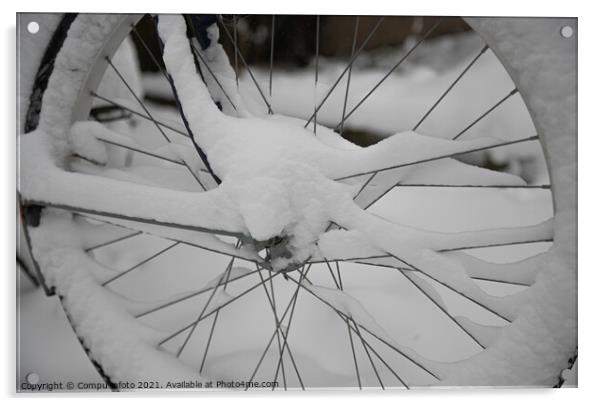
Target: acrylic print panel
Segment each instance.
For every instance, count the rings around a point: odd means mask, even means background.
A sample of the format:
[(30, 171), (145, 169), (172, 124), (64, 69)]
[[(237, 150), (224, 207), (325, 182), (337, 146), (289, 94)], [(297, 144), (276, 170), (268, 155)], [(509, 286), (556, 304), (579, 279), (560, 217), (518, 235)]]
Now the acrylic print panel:
[(405, 389), (431, 387), (551, 387), (576, 385), (576, 65), (577, 19), (559, 18), (478, 18), (405, 16), (18, 14), (18, 164), (18, 392), (201, 390)]

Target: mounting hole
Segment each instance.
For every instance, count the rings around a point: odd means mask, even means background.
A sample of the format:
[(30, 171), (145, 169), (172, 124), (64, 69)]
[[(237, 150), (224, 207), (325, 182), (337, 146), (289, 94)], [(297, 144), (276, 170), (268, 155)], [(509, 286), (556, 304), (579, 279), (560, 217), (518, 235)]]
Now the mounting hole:
[(561, 27), (560, 33), (563, 38), (570, 38), (573, 36), (574, 32), (572, 27), (568, 25)]
[(39, 381), (39, 375), (33, 372), (26, 375), (26, 379), (28, 383), (34, 385), (38, 383)]
[(39, 30), (39, 28), (40, 28), (38, 23), (34, 21), (33, 21), (29, 23), (28, 22), (27, 28), (28, 32), (32, 34), (36, 34)]

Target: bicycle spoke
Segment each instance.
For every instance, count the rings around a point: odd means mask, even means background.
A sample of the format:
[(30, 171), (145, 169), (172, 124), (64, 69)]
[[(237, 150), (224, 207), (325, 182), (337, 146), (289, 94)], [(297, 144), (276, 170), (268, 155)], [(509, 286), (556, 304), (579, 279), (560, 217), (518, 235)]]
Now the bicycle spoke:
[[(255, 368), (254, 369), (252, 374), (248, 381), (252, 381), (264, 360), (267, 353), (273, 341), (277, 334), (277, 330), (274, 330), (269, 341), (262, 354)], [(249, 389), (245, 388), (245, 391)], [(289, 303), (292, 303), (292, 299), (291, 302)]]
[(200, 50), (197, 48), (198, 44), (196, 41), (194, 41), (192, 47), (194, 54), (199, 58), (214, 80), (228, 101), (235, 111), (237, 111), (237, 108), (224, 88), (213, 71), (210, 66), (202, 55)]
[[(187, 300), (212, 290), (215, 286), (210, 286), (191, 293), (188, 293), (178, 298), (169, 301), (165, 303), (143, 312), (136, 315), (135, 314), (135, 318), (139, 318), (155, 312), (169, 307)], [(233, 282), (247, 277), (253, 275), (258, 271), (253, 271), (244, 275), (238, 276), (228, 281)], [(225, 282), (221, 282), (217, 285), (220, 286), (225, 285)]]
[[(366, 171), (345, 176), (334, 179), (334, 180), (339, 181), (365, 175), (371, 174), (376, 172), (377, 173), (393, 169), (429, 162), (446, 158), (451, 158), (468, 153), (481, 151), (515, 144), (525, 142), (537, 140), (540, 139), (538, 135), (532, 136), (510, 141), (506, 141), (483, 147), (473, 148), (466, 150), (429, 158), (419, 160), (396, 165), (393, 165), (374, 170)], [(390, 190), (390, 189), (385, 192), (385, 194)]]
[(490, 48), (486, 44), (481, 50), (470, 62), (461, 72), (429, 109), (421, 118), (411, 130), (416, 131), (418, 128), (434, 110), (447, 95), (471, 68), (484, 53)]
[[(172, 339), (180, 334), (185, 331), (197, 325), (205, 319), (215, 313), (220, 309), (230, 304), (254, 290), (262, 284), (261, 282), (254, 285), (233, 298), (227, 301), (223, 304), (212, 310), (211, 312), (207, 313), (200, 318), (193, 322), (187, 325), (175, 332), (169, 335), (158, 343), (159, 346)], [(275, 273), (269, 277), (268, 280), (273, 278), (278, 274)]]
[(471, 276), (470, 278), (474, 280), (478, 280), (488, 282), (492, 282), (496, 283), (513, 285), (517, 286), (528, 287), (532, 285), (527, 283), (516, 282), (501, 280), (494, 279), (482, 277)]
[(147, 56), (149, 56), (158, 70), (162, 73), (168, 82), (170, 81), (169, 76), (164, 66), (161, 65), (157, 59), (144, 39), (140, 34), (137, 29), (135, 24), (131, 24), (132, 31), (142, 45), (146, 52)]
[[(543, 222), (527, 226), (478, 230), (466, 232), (448, 233), (433, 232), (424, 230), (420, 232), (423, 239), (423, 246), (427, 246), (435, 252), (441, 253), (478, 248), (484, 248), (532, 243), (549, 242), (553, 240), (553, 222), (551, 218)], [(376, 248), (366, 240), (357, 239), (354, 243), (353, 247), (346, 252), (346, 245), (332, 245), (325, 251), (321, 252), (318, 257), (311, 260), (312, 263), (323, 262), (327, 260), (346, 261), (363, 260), (381, 258), (396, 257), (383, 249)], [(379, 225), (389, 233), (406, 233), (406, 228), (384, 220)], [(362, 251), (362, 256), (355, 255), (358, 249)], [(407, 239), (403, 238), (399, 243), (403, 245)]]
[[(395, 255), (391, 254), (397, 260), (409, 267), (415, 269), (422, 274), (436, 282), (446, 287), (457, 294), (472, 302), (509, 323), (513, 321), (505, 316), (501, 314), (497, 311), (473, 298), (465, 293), (462, 292), (457, 289), (449, 284), (433, 276), (421, 269), (411, 264), (405, 260)], [(463, 330), (465, 328), (461, 327)], [(471, 334), (467, 332), (467, 334)]]
[[(440, 253), (461, 251), (466, 250), (499, 247), (526, 244), (553, 242), (553, 238), (542, 238), (544, 239), (529, 240), (508, 242), (492, 244), (475, 245), (458, 247), (443, 249), (436, 251)], [(378, 260), (390, 258), (395, 258), (390, 254), (381, 254), (377, 255), (373, 255), (362, 257), (339, 257), (331, 260), (346, 262), (350, 262), (363, 263), (363, 261), (368, 265), (387, 266), (382, 264), (365, 262), (371, 260)], [(322, 259), (315, 260), (312, 260), (311, 263), (323, 263), (326, 261)], [(392, 267), (396, 269), (398, 267)]]
[[(238, 49), (238, 29), (237, 24), (238, 20), (237, 15), (233, 15), (234, 47), (236, 49)], [(238, 71), (239, 67), (238, 58), (238, 53), (234, 51), (234, 60), (235, 68), (234, 66), (236, 84), (237, 90), (239, 87), (239, 76)]]
[[(355, 348), (351, 332), (349, 321), (351, 318), (350, 316), (346, 321), (350, 344), (356, 376), (358, 382), (358, 386), (361, 391), (362, 388), (361, 379), (359, 370)], [(339, 266), (337, 260), (336, 265), (338, 279), (338, 283), (335, 277), (330, 264), (327, 260), (326, 263), (337, 289), (343, 291), (343, 284)]]
[(292, 364), (298, 381), (302, 389), (305, 390), (305, 387), (295, 360), (292, 354), (292, 352), (288, 343), (285, 343), (285, 349), (286, 349)]
[(142, 217), (136, 217), (120, 213), (106, 212), (96, 210), (87, 208), (54, 203), (45, 201), (29, 200), (24, 200), (25, 205), (35, 205), (45, 207), (50, 207), (76, 213), (83, 213), (95, 216), (107, 217), (114, 219), (143, 224), (165, 227), (173, 229), (179, 229), (199, 232), (207, 234), (211, 234), (236, 237), (241, 238), (245, 238), (245, 236), (238, 233), (220, 230), (216, 230), (197, 226), (193, 226), (186, 224), (173, 223)]
[(125, 78), (113, 63), (110, 58), (106, 57), (105, 56), (105, 60), (120, 79), (122, 83), (126, 86), (131, 95), (137, 102), (147, 115), (155, 124), (158, 130), (165, 140), (169, 143), (172, 142), (163, 130), (160, 125), (158, 125), (155, 119), (146, 106), (141, 100), (134, 90), (132, 88)]
[(269, 89), (270, 103), (273, 103), (272, 95), (273, 85), (273, 77), (274, 57), (275, 35), (275, 23), (276, 15), (272, 15), (271, 22), (270, 46), (270, 56), (269, 79)]
[(342, 277), (340, 269), (339, 261), (335, 261), (335, 266), (337, 271), (338, 281), (339, 279), (339, 284), (341, 287), (341, 291), (343, 288), (343, 284)]
[(313, 125), (313, 131), (315, 136), (317, 129), (317, 104), (316, 106), (317, 98), (318, 77), (319, 63), (319, 55), (320, 33), (320, 17), (318, 14), (316, 17), (316, 24), (315, 47), (315, 66), (314, 89), (314, 111), (313, 118), (314, 116)]
[[(352, 66), (350, 66), (347, 75), (347, 80), (344, 99), (342, 115), (341, 123), (340, 134), (343, 134), (344, 130), (344, 124), (349, 93), (352, 71)], [(351, 57), (354, 54), (356, 45), (359, 26), (360, 16), (356, 16), (355, 25), (352, 43), (351, 52)]]
[(486, 347), (472, 334), (463, 326), (436, 300), (423, 288), (419, 284), (414, 278), (414, 276), (406, 272), (408, 271), (399, 270), (400, 273), (418, 290), (425, 296), (440, 310), (456, 325), (477, 344), (483, 349)]
[[(433, 377), (439, 380), (439, 378), (425, 367), (391, 344), (382, 339), (362, 325), (355, 322), (356, 325), (368, 332), (375, 337), (401, 355)], [(361, 335), (358, 329), (351, 327), (351, 329), (372, 352), (389, 370), (402, 384), (405, 388), (409, 389), (409, 387), (406, 383), (377, 352)], [(346, 321), (348, 317), (345, 313), (341, 311), (308, 288), (293, 278), (290, 278), (296, 283), (312, 295), (332, 309), (343, 321)]]
[(230, 41), (235, 47), (235, 51), (246, 70), (256, 87), (261, 97), (266, 105), (268, 109), (268, 114), (273, 114), (272, 108), (270, 104), (266, 98), (263, 92), (252, 71), (246, 62), (245, 59), (240, 50), (234, 43), (234, 40), (226, 25), (220, 15), (218, 20), (221, 24)]
[[(138, 96), (110, 59), (111, 58), (106, 57), (105, 59), (115, 72), (122, 82), (127, 88), (132, 96), (138, 102), (140, 106), (150, 118), (153, 122), (155, 126), (167, 142), (171, 143), (170, 138), (166, 134), (161, 126), (159, 125), (143, 102), (142, 102)], [(207, 189), (196, 173), (190, 167), (186, 162), (185, 164), (187, 169), (204, 191), (207, 191)]]
[(503, 189), (547, 189), (547, 190), (551, 189), (551, 185), (547, 184), (541, 185), (482, 185), (460, 184), (457, 185), (453, 184), (409, 184), (399, 183), (394, 186), (399, 187), (425, 187), (448, 188), (480, 188)]
[[(298, 297), (299, 288), (299, 284), (295, 291), (294, 298), (293, 307), (292, 305), (291, 311), (289, 315), (287, 326), (283, 339), (283, 345), (286, 346), (291, 327), (292, 320), (296, 306)], [(279, 359), (274, 380), (275, 382), (278, 375), (279, 370), (282, 365), (283, 357), (283, 348), (279, 353)], [(306, 270), (301, 273), (301, 280), (306, 277), (308, 273), (311, 268), (311, 263), (306, 269)], [(272, 391), (276, 390), (273, 386)]]
[[(133, 141), (127, 141), (132, 143), (129, 146), (125, 143), (115, 141), (110, 135), (94, 134), (95, 138), (99, 141), (110, 145), (125, 149), (155, 158), (185, 167), (187, 164), (185, 160), (178, 160), (146, 148), (137, 144)], [(204, 167), (204, 162), (200, 161), (203, 167), (199, 168), (200, 172), (211, 173)]]
[(378, 173), (379, 172), (374, 172), (371, 176), (367, 178), (367, 179), (362, 185), (356, 194), (354, 195), (353, 200), (356, 200), (368, 185), (375, 177)]
[[(272, 309), (274, 316), (276, 329), (281, 333), (277, 335), (278, 337), (278, 346), (280, 350), (282, 347), (280, 340), (280, 334), (284, 335), (281, 326), (278, 321), (278, 316), (277, 314), (275, 294), (273, 287), (273, 280), (269, 281), (271, 293), (271, 298), (264, 284), (264, 290), (268, 299), (268, 301)], [(295, 360), (293, 356), (292, 352), (288, 343), (285, 343), (284, 346), (290, 359), (296, 374), (298, 381), (303, 388), (303, 382), (301, 377)], [(284, 360), (282, 370), (284, 384), (286, 390), (286, 379), (284, 375)], [(263, 278), (261, 271), (259, 272), (260, 278)]]
[(382, 389), (385, 390), (385, 387), (378, 371), (364, 339), (361, 334), (357, 325), (353, 319), (351, 319), (351, 321), (354, 325), (355, 329), (364, 349), (377, 379)]
[[(438, 376), (412, 357), (396, 347), (381, 337), (380, 337), (364, 326), (356, 322), (359, 327), (373, 336), (388, 346), (396, 352), (433, 377), (439, 380)], [(295, 279), (291, 278), (295, 283), (297, 283), (308, 292), (331, 308), (336, 312), (345, 315), (345, 313), (338, 309), (333, 305), (299, 282)]]
[[(274, 316), (276, 330), (280, 333), (282, 332), (278, 323), (278, 317), (275, 305), (275, 301), (271, 299), (267, 288), (264, 283), (263, 287), (270, 307)], [(277, 334), (277, 342), (279, 351), (282, 351), (282, 346), (280, 334)], [(285, 369), (283, 364), (282, 373), (283, 381), (285, 390), (287, 389), (286, 378), (284, 369)], [(263, 283), (263, 278), (261, 270), (260, 271), (258, 266), (257, 269), (259, 270), (258, 274)], [(270, 287), (272, 291), (273, 296), (273, 281), (270, 281)]]
[[(102, 126), (95, 126), (93, 121), (79, 122), (80, 125), (88, 127), (92, 126), (93, 130), (89, 133), (99, 141), (111, 145), (122, 148), (186, 167), (188, 167), (190, 161), (190, 166), (197, 167), (199, 171), (205, 172), (210, 174), (205, 163), (198, 156), (192, 145), (188, 144), (175, 144), (171, 143), (165, 144), (159, 148), (164, 149), (167, 147), (168, 153), (162, 153), (157, 151), (140, 145), (134, 140), (129, 137), (116, 132)], [(81, 134), (85, 129), (78, 128), (77, 134)], [(176, 158), (169, 156), (169, 150), (176, 155)], [(177, 151), (188, 150), (181, 154)]]
[[(420, 187), (463, 188), (518, 189), (549, 189), (551, 185), (526, 185), (513, 175), (501, 172), (493, 172), (483, 168), (462, 163), (462, 156), (443, 160), (436, 160), (420, 166), (428, 165), (430, 169), (422, 176), (420, 171), (408, 175), (409, 168), (402, 167), (382, 172), (375, 172), (373, 179), (368, 179), (368, 174), (357, 178), (355, 187), (360, 188), (354, 199), (361, 208), (366, 209), (388, 194), (394, 187)], [(411, 159), (422, 159), (435, 157), (436, 152), (423, 151), (424, 155), (403, 158), (399, 156), (386, 163), (382, 162), (381, 166), (407, 163)], [(450, 180), (448, 174), (457, 167), (467, 170), (466, 176)], [(360, 169), (365, 171), (373, 170), (378, 164), (376, 160), (370, 166)], [(479, 146), (485, 145), (481, 140), (468, 141), (471, 147), (476, 147), (475, 142), (480, 142)], [(467, 147), (460, 147), (453, 148), (458, 152)], [(454, 149), (439, 152), (442, 153), (453, 153)], [(338, 178), (346, 173), (337, 174)]]
[(548, 242), (552, 242), (554, 241), (552, 237), (548, 238), (545, 238), (529, 240), (496, 243), (491, 244), (473, 245), (438, 250), (439, 253), (458, 251), (474, 249), (487, 248), (507, 246), (526, 244), (541, 243)]
[[(400, 377), (395, 371), (370, 344), (363, 338), (359, 329), (357, 323), (354, 322), (355, 326), (350, 329), (359, 337), (362, 342), (381, 362), (396, 378), (406, 389), (410, 389), (409, 385), (405, 381), (405, 380)], [(377, 372), (377, 377), (381, 386), (383, 390), (385, 389), (384, 385)], [(373, 362), (371, 357), (369, 357), (372, 363), (375, 372), (376, 372), (376, 368)], [(343, 317), (340, 313), (339, 317)]]
[(333, 272), (332, 268), (330, 264), (330, 261), (326, 260), (324, 262), (327, 266), (327, 267), (335, 285), (335, 286), (338, 290), (342, 290), (342, 288), (339, 284)]
[[(386, 256), (382, 257), (378, 257), (371, 260), (348, 260), (344, 262), (351, 262), (353, 263), (391, 269), (409, 272), (418, 272), (417, 270), (407, 267), (402, 267), (378, 261), (378, 260), (389, 259), (394, 259), (390, 256)], [(469, 277), (474, 280), (479, 280), (489, 282), (493, 282), (497, 283), (528, 287), (532, 284), (529, 283), (497, 279), (494, 279), (489, 277), (470, 275), (469, 273)]]
[(167, 129), (171, 130), (180, 135), (190, 138), (189, 134), (185, 130), (176, 128), (174, 126), (158, 120), (154, 120), (150, 117), (139, 112), (121, 103), (112, 100), (100, 95), (92, 90), (90, 93), (92, 96), (111, 104), (114, 106), (121, 108), (146, 120), (157, 124)]
[[(247, 381), (253, 381), (254, 378), (262, 363), (277, 333), (277, 329), (275, 329), (259, 360), (250, 377)], [(296, 305), (299, 289), (298, 287), (291, 297), (291, 299), (288, 304), (278, 322), (278, 325), (281, 325), (289, 311), (289, 309), (294, 308)], [(311, 267), (311, 263), (302, 274), (304, 273), (306, 277)], [(303, 389), (304, 389), (303, 383), (301, 381), (300, 383)], [(248, 391), (248, 388), (244, 389)]]
[(352, 57), (345, 68), (339, 75), (324, 97), (318, 105), (316, 111), (305, 123), (304, 128), (306, 128), (312, 121), (317, 113), (322, 107), (333, 92), (352, 65), (377, 30), (380, 25), (384, 19), (384, 17), (380, 17), (375, 24), (358, 49)]
[[(218, 310), (215, 314), (209, 334), (199, 370), (199, 374), (201, 374), (207, 357), (210, 345), (213, 337), (220, 311)], [(230, 264), (227, 268), (227, 272), (225, 281), (224, 286), (224, 292), (226, 289), (231, 275), (232, 267)], [(241, 242), (239, 239), (236, 244), (237, 249), (241, 246)], [(236, 257), (231, 257), (231, 265), (235, 258)]]
[(518, 92), (517, 87), (512, 90), (500, 100), (478, 117), (466, 127), (451, 139), (456, 140), (465, 133), (484, 118), (487, 116), (501, 105), (512, 96)]
[(135, 152), (139, 153), (172, 163), (177, 165), (186, 166), (182, 161), (177, 160), (152, 152), (144, 150), (143, 149), (123, 144), (110, 140), (99, 138), (97, 137), (98, 140), (104, 143), (126, 149)]
[(442, 20), (440, 18), (421, 38), (387, 73), (384, 77), (380, 79), (374, 87), (355, 105), (347, 115), (342, 118), (344, 119), (340, 121), (334, 129), (335, 131), (339, 130), (343, 122), (349, 118), (381, 85), (413, 52), (416, 49), (422, 44), (424, 40), (428, 38), (438, 27), (441, 23)]
[[(354, 332), (360, 339), (367, 353), (368, 357), (375, 372), (380, 385), (383, 390), (385, 390), (385, 387), (380, 376), (377, 371), (376, 367), (368, 351), (369, 349), (381, 362), (396, 378), (407, 390), (409, 387), (405, 380), (400, 377), (390, 365), (389, 363), (385, 361), (381, 355), (363, 338), (359, 329), (356, 323), (354, 321), (354, 327), (350, 327), (350, 330)], [(338, 316), (345, 321), (344, 315), (337, 311)]]
[[(193, 324), (186, 337), (184, 341), (178, 350), (176, 356), (177, 359), (180, 356), (195, 330), (198, 325), (199, 321), (203, 316), (211, 301), (217, 292), (220, 285), (218, 282), (214, 288), (211, 293), (200, 313), (195, 324)], [(220, 282), (226, 278), (226, 281), (234, 262), (234, 258), (232, 257), (221, 277)], [(216, 313), (217, 316), (219, 309)]]
[(382, 357), (363, 337), (355, 321), (351, 318), (347, 318), (344, 314), (339, 311), (334, 311), (343, 321), (347, 322), (350, 320), (355, 326), (349, 326), (349, 332), (353, 331), (360, 340), (367, 355), (379, 384), (384, 391), (385, 387), (371, 355), (370, 354), (371, 351), (381, 362), (396, 378), (406, 389), (410, 389), (408, 385), (395, 371)]
[[(368, 349), (361, 334), (358, 329), (358, 336), (371, 365), (375, 374), (380, 385), (383, 390), (385, 389), (382, 381), (378, 372)], [(343, 290), (343, 281), (340, 270), (339, 261), (335, 261), (335, 265), (339, 281), (339, 285), (341, 286), (341, 290)], [(352, 317), (348, 319), (354, 324), (357, 330), (357, 325)], [(351, 336), (351, 330), (348, 324), (348, 331)], [(356, 366), (357, 370), (357, 361), (354, 359)], [(359, 371), (358, 374), (358, 382), (359, 380)]]
[(161, 250), (147, 258), (136, 264), (124, 271), (118, 274), (104, 282), (102, 284), (103, 287), (109, 284), (131, 272), (163, 254), (179, 244), (179, 242), (176, 242)]
[(362, 390), (362, 385), (357, 359), (355, 348), (351, 331), (351, 328), (349, 324), (349, 320), (351, 319), (350, 317), (347, 321), (347, 327), (348, 335), (350, 343), (351, 351), (352, 353), (355, 370), (359, 390)]
[(141, 230), (133, 233), (113, 239), (109, 241), (101, 243), (91, 247), (85, 249), (84, 251), (86, 252), (90, 252), (97, 249), (113, 244), (118, 242), (123, 241), (136, 236), (142, 234)]
[[(382, 357), (379, 353), (375, 351), (373, 347), (364, 340), (363, 341), (368, 347), (372, 352), (403, 385), (406, 389), (410, 389), (409, 385), (396, 373), (393, 369)], [(368, 330), (364, 327), (356, 323), (356, 327), (354, 331), (357, 335), (361, 337), (360, 328), (367, 332), (381, 342), (401, 355), (405, 357), (405, 355), (399, 351), (396, 347), (390, 344), (383, 339), (379, 337), (375, 334)], [(419, 364), (412, 362), (416, 365), (431, 376), (439, 381), (441, 380), (440, 378), (430, 371)], [(380, 381), (382, 389), (385, 389), (382, 381)]]
[(169, 227), (160, 226), (160, 231), (154, 226), (146, 226), (143, 224), (130, 224), (130, 220), (125, 221), (113, 220), (109, 221), (98, 217), (85, 215), (80, 213), (74, 213), (80, 216), (86, 218), (106, 224), (125, 229), (138, 231), (144, 234), (179, 243), (206, 251), (255, 263), (260, 257), (254, 258), (244, 253), (244, 252), (229, 244), (216, 239), (209, 235), (204, 235), (196, 232), (183, 234), (181, 230), (173, 230)]
[(208, 338), (203, 355), (203, 356), (200, 367), (199, 368), (199, 374), (202, 375), (202, 373), (206, 360), (209, 350), (209, 349), (215, 329), (217, 321), (219, 315), (219, 311), (217, 311), (214, 315), (214, 316), (209, 334)]

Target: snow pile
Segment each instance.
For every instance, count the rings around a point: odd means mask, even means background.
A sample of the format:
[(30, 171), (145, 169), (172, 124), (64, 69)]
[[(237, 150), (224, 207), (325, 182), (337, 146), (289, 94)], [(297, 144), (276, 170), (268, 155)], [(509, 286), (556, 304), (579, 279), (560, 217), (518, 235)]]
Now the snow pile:
[(163, 384), (184, 379), (201, 380), (197, 372), (174, 359), (170, 354), (156, 349), (157, 345), (166, 333), (152, 329), (136, 320), (123, 306), (128, 301), (101, 287), (100, 283), (114, 272), (96, 262), (83, 252), (80, 236), (82, 231), (73, 226), (68, 214), (46, 213), (42, 224), (31, 232), (35, 249), (34, 254), (51, 285), (56, 287), (58, 293), (63, 299), (65, 308), (69, 310), (68, 316), (76, 328), (84, 344), (112, 381), (156, 381)]
[[(331, 220), (341, 225), (354, 223), (352, 217), (365, 216), (351, 201), (358, 187), (348, 187), (332, 180), (393, 166), (411, 165), (415, 162), (496, 144), (496, 139), (483, 138), (467, 141), (451, 141), (422, 136), (409, 132), (394, 135), (369, 148), (359, 149), (341, 149), (326, 145), (309, 131), (288, 122), (255, 118), (232, 118), (220, 112), (198, 76), (186, 41), (184, 21), (178, 16), (161, 16), (159, 30), (165, 45), (164, 58), (168, 70), (179, 90), (179, 97), (197, 144), (205, 151), (215, 172), (224, 181), (220, 187), (236, 205), (251, 236), (260, 241), (279, 236), (288, 237), (292, 253), (290, 260), (272, 264), (277, 269), (283, 268), (289, 262), (301, 262), (310, 255), (315, 241)], [(404, 175), (415, 169), (407, 169)]]
[[(48, 202), (67, 207), (82, 207), (100, 214), (109, 212), (125, 216), (168, 224), (177, 225), (181, 228), (194, 229), (201, 231), (205, 228), (230, 232), (244, 232), (246, 228), (227, 195), (216, 189), (203, 194), (171, 190), (123, 181), (115, 181), (101, 177), (66, 171), (56, 166), (52, 146), (58, 144), (46, 132), (40, 129), (21, 137), (21, 152), (28, 158), (21, 162), (20, 192), (26, 201), (42, 203)], [(99, 154), (102, 146), (96, 144), (95, 154)]]
[(211, 44), (203, 51), (195, 39), (194, 44), (197, 53), (201, 55), (201, 59), (200, 68), (207, 87), (214, 100), (220, 103), (223, 112), (231, 116), (246, 117), (250, 116), (236, 89), (235, 73), (230, 64), (228, 57), (219, 41), (219, 29), (216, 24), (207, 28), (207, 37)]

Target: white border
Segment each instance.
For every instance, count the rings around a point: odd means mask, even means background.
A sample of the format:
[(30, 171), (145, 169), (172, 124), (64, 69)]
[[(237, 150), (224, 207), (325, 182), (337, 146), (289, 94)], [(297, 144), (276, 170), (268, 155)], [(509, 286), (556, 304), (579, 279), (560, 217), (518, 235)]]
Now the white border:
[[(323, 0), (304, 0), (300, 2), (255, 0), (239, 1), (221, 0), (205, 6), (200, 2), (182, 2), (149, 0), (135, 4), (121, 0), (107, 0), (91, 2), (57, 0), (53, 1), (2, 2), (0, 17), (3, 29), (2, 88), (4, 92), (0, 109), (5, 134), (2, 138), (2, 174), (4, 193), (0, 200), (5, 228), (0, 247), (4, 261), (3, 274), (4, 333), (0, 337), (5, 353), (2, 359), (8, 360), (0, 370), (0, 386), (4, 396), (14, 398), (15, 378), (15, 197), (15, 139), (16, 117), (15, 12), (66, 11), (93, 12), (178, 12), (350, 14), (414, 14), (515, 16), (573, 16), (579, 18), (579, 103), (579, 371), (579, 389), (553, 390), (460, 390), (371, 393), (330, 392), (302, 394), (257, 394), (195, 393), (174, 395), (182, 400), (193, 402), (235, 401), (253, 405), (280, 402), (295, 405), (309, 402), (341, 400), (349, 405), (378, 401), (398, 405), (402, 402), (454, 405), (507, 405), (512, 402), (543, 402), (547, 405), (587, 403), (597, 395), (599, 373), (595, 371), (602, 360), (598, 349), (602, 341), (599, 297), (602, 286), (602, 270), (596, 254), (600, 249), (600, 209), (602, 205), (598, 197), (602, 138), (596, 118), (600, 117), (600, 72), (602, 65), (600, 55), (600, 15), (593, 2), (561, 1), (531, 2), (523, 0), (505, 0), (495, 3), (483, 1), (399, 1), (371, 0), (359, 3), (327, 2)], [(63, 405), (83, 402), (82, 397), (92, 397), (86, 401), (95, 404), (106, 404), (106, 397), (77, 394), (66, 399), (52, 395), (35, 401)], [(157, 394), (144, 397), (145, 404), (163, 404), (170, 395)], [(141, 394), (120, 394), (121, 401), (132, 402), (128, 398)], [(37, 396), (29, 396), (28, 402)]]

